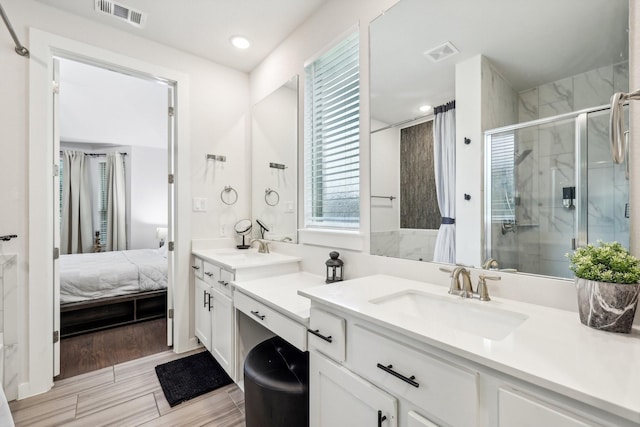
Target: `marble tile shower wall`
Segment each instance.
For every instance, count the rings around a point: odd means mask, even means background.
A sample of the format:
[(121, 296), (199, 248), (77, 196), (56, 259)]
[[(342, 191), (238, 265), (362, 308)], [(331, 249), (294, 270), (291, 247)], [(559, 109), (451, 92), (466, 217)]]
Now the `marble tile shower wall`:
[[(516, 134), (516, 155), (530, 149), (531, 153), (516, 167), (516, 185), (519, 201), (516, 217), (518, 228), (515, 236), (507, 236), (506, 239), (517, 240), (519, 269), (554, 276), (571, 277), (564, 254), (571, 250), (571, 240), (574, 236), (574, 210), (562, 206), (562, 188), (575, 186), (574, 152), (575, 130), (573, 120), (523, 129)], [(608, 114), (591, 117), (588, 124), (589, 180), (589, 233), (591, 242), (595, 239), (628, 241), (628, 221), (624, 216), (627, 186), (623, 167), (613, 165), (610, 159), (607, 139), (608, 129)], [(607, 104), (612, 94), (618, 91), (628, 91), (628, 62), (623, 62), (545, 84), (519, 93), (518, 122), (524, 122)], [(610, 190), (613, 181), (615, 191)]]
[(422, 229), (400, 229), (391, 231), (375, 232), (371, 233), (371, 255), (381, 255), (404, 259), (424, 261), (433, 261), (435, 243), (437, 236), (438, 230)]
[(12, 254), (4, 254), (0, 253), (0, 331), (3, 336), (3, 344), (0, 356), (0, 363), (4, 363), (0, 369), (3, 389), (8, 400), (13, 400), (17, 398), (18, 390), (18, 368), (19, 364), (18, 343), (18, 321), (17, 304), (18, 300), (17, 296), (18, 292), (17, 267), (17, 256)]

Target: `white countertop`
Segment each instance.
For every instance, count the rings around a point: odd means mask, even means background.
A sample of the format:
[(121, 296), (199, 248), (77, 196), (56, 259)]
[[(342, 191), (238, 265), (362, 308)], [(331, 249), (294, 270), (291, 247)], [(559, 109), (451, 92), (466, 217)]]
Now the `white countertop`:
[[(635, 328), (631, 334), (619, 334), (595, 330), (581, 324), (577, 313), (498, 298), (485, 302), (463, 299), (446, 294), (449, 288), (385, 275), (376, 275), (318, 287), (300, 289), (299, 294), (312, 300), (346, 312), (409, 337), (458, 355), (472, 361), (500, 371), (626, 418), (640, 424), (640, 330)], [(369, 301), (409, 289), (414, 289), (453, 299), (461, 299), (460, 304), (479, 305), (523, 314), (529, 317), (508, 335), (500, 340), (492, 340), (448, 326), (442, 322), (419, 321), (413, 315), (369, 302)]]
[(298, 290), (302, 290), (325, 285), (325, 277), (304, 272), (297, 273), (289, 274), (258, 279), (254, 280), (233, 282), (235, 288), (262, 303), (294, 320), (308, 326), (310, 313), (310, 300), (297, 294)]
[(233, 248), (225, 248), (223, 249), (218, 248), (214, 249), (196, 249), (192, 250), (192, 254), (205, 260), (222, 266), (228, 269), (235, 270), (245, 268), (252, 268), (283, 264), (301, 261), (302, 258), (273, 252), (267, 253), (260, 253), (255, 249), (248, 249), (244, 250)]

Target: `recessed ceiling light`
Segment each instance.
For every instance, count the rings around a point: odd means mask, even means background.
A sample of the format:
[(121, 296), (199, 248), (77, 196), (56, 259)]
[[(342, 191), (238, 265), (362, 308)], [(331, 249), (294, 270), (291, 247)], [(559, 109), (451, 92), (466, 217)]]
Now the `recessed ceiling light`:
[(246, 49), (250, 47), (250, 43), (245, 37), (239, 36), (233, 36), (230, 40), (233, 46), (234, 46), (239, 49)]
[(419, 107), (419, 111), (425, 113), (431, 110), (433, 108), (429, 105), (424, 105)]

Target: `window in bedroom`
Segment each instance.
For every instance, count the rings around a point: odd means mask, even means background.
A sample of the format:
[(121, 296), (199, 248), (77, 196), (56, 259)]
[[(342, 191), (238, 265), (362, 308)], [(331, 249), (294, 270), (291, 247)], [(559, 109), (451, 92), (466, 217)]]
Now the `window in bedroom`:
[(305, 210), (305, 227), (358, 228), (360, 215), (359, 180), (359, 33), (355, 32), (305, 68)]

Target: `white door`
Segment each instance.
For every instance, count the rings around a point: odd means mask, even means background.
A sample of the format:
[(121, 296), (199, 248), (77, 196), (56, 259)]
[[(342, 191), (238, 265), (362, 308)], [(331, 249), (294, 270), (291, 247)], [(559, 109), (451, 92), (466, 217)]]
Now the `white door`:
[(53, 229), (54, 233), (53, 240), (54, 248), (51, 250), (54, 255), (53, 266), (53, 327), (53, 375), (56, 376), (60, 374), (60, 288), (59, 265), (60, 231), (60, 143), (60, 139), (58, 119), (59, 109), (59, 60), (53, 57), (53, 77), (52, 75), (53, 91), (53, 155), (54, 163), (53, 168), (54, 172), (53, 181), (53, 213)]
[(211, 288), (206, 282), (196, 277), (195, 280), (195, 335), (208, 350), (211, 350), (211, 331), (212, 333), (211, 306), (212, 301), (211, 294)]
[(310, 397), (310, 427), (369, 427), (373, 426), (390, 427), (397, 427), (397, 417), (398, 407), (396, 399), (343, 367), (312, 351), (310, 355), (309, 387)]
[(171, 250), (167, 252), (168, 269), (167, 300), (167, 346), (173, 346), (173, 297), (175, 282), (176, 284), (175, 254), (172, 247), (175, 240), (175, 151), (175, 84), (168, 84), (168, 131), (167, 135), (168, 143), (168, 194), (168, 233), (167, 240)]
[(212, 326), (212, 342), (211, 351), (215, 358), (230, 376), (233, 378), (234, 376), (231, 370), (234, 365), (233, 360), (233, 343), (232, 339), (233, 335), (233, 306), (230, 298), (218, 291), (213, 289)]

